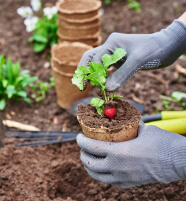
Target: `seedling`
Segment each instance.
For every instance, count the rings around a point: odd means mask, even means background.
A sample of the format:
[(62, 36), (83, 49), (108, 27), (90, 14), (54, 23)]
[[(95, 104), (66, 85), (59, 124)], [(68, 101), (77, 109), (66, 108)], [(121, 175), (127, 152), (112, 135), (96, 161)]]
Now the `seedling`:
[(107, 71), (108, 67), (116, 63), (123, 58), (126, 54), (126, 52), (121, 48), (115, 48), (115, 50), (114, 54), (110, 55), (106, 54), (102, 56), (102, 59), (103, 65), (99, 63), (94, 62), (90, 62), (89, 67), (83, 66), (78, 67), (72, 79), (72, 83), (76, 85), (79, 89), (83, 91), (84, 87), (83, 83), (85, 79), (89, 80), (92, 85), (95, 85), (100, 87), (102, 92), (103, 92), (103, 97), (101, 98), (94, 98), (92, 99), (90, 104), (94, 107), (96, 108), (98, 114), (102, 116), (103, 116), (104, 108), (104, 104), (110, 100), (121, 98), (122, 98), (122, 96), (114, 95), (112, 92), (111, 94), (106, 92), (106, 88), (107, 88), (105, 85), (106, 81)]
[(128, 0), (128, 8), (131, 9), (135, 9), (136, 13), (140, 13), (141, 11), (140, 3), (135, 0)]
[(186, 101), (183, 100), (186, 99), (186, 93), (177, 91), (174, 91), (171, 95), (171, 97), (166, 96), (162, 95), (160, 95), (160, 98), (163, 99), (162, 104), (164, 105), (165, 109), (167, 109), (172, 110), (173, 108), (169, 106), (169, 103), (172, 102), (176, 102), (182, 107), (183, 111), (186, 105)]
[(36, 102), (40, 102), (45, 98), (47, 93), (51, 87), (55, 86), (54, 79), (53, 77), (50, 77), (50, 82), (48, 83), (49, 82), (45, 82), (39, 81), (37, 84), (33, 85), (32, 86), (33, 94), (32, 96), (35, 100)]

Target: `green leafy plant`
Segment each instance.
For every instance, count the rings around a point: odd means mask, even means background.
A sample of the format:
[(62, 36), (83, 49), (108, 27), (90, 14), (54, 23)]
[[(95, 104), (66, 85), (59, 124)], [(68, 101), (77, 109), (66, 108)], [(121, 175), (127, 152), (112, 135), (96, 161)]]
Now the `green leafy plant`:
[(47, 47), (57, 43), (57, 41), (58, 37), (56, 32), (58, 27), (57, 22), (57, 16), (58, 18), (57, 12), (57, 8), (56, 6), (48, 7), (43, 7), (42, 2), (41, 0), (31, 0), (30, 2), (31, 6), (23, 6), (17, 9), (17, 13), (23, 18), (25, 19), (24, 22), (26, 29), (27, 32), (33, 32), (33, 35), (29, 38), (29, 42), (31, 42), (35, 45), (33, 45), (34, 52), (38, 53), (43, 51)]
[(173, 108), (169, 106), (170, 102), (176, 102), (180, 105), (183, 110), (184, 110), (184, 109), (186, 106), (186, 101), (183, 100), (186, 99), (186, 93), (177, 91), (174, 91), (171, 95), (171, 97), (166, 96), (162, 95), (160, 95), (160, 98), (163, 99), (162, 104), (164, 105), (165, 109), (167, 109), (172, 110)]
[(50, 82), (48, 83), (49, 82), (44, 82), (40, 81), (34, 85), (32, 85), (33, 95), (34, 98), (36, 102), (40, 102), (41, 101), (46, 97), (46, 93), (48, 92), (51, 87), (55, 86), (54, 79), (53, 77), (50, 77)]
[[(126, 0), (128, 1), (128, 5), (126, 6), (130, 9), (134, 9), (137, 13), (139, 13), (141, 12), (141, 6), (139, 2), (135, 0)], [(104, 2), (107, 6), (108, 5), (114, 0), (104, 0)]]
[(139, 13), (141, 12), (141, 8), (140, 3), (135, 0), (128, 0), (128, 8), (131, 9), (135, 9), (136, 12)]
[(49, 46), (52, 47), (52, 45), (56, 44), (58, 39), (57, 33), (58, 26), (56, 22), (58, 16), (56, 14), (54, 15), (53, 15), (51, 19), (50, 19), (45, 16), (44, 15), (41, 19), (40, 18), (36, 24), (36, 26), (33, 35), (29, 38), (29, 42), (32, 42), (33, 44), (33, 48), (34, 52), (38, 53), (43, 51), (45, 48)]
[(20, 71), (20, 63), (18, 62), (14, 64), (13, 63), (10, 58), (7, 59), (7, 61), (3, 55), (0, 55), (0, 110), (4, 110), (6, 106), (6, 102), (9, 100), (14, 100), (18, 101), (23, 100), (29, 103), (31, 103), (31, 99), (30, 98), (29, 99), (26, 91), (26, 88), (31, 86), (31, 84), (37, 80), (37, 77), (32, 77), (29, 75), (29, 71), (27, 70)]
[(80, 90), (84, 90), (84, 86), (83, 84), (85, 79), (89, 80), (92, 85), (96, 85), (100, 87), (102, 92), (103, 92), (103, 97), (101, 98), (93, 98), (91, 101), (91, 105), (95, 107), (99, 115), (103, 116), (104, 107), (104, 103), (114, 99), (121, 98), (121, 96), (119, 96), (105, 92), (107, 87), (105, 85), (106, 81), (107, 71), (108, 67), (114, 64), (123, 58), (126, 54), (126, 52), (121, 48), (115, 48), (115, 50), (114, 54), (110, 55), (106, 54), (102, 56), (102, 59), (103, 65), (99, 63), (94, 62), (90, 62), (89, 67), (83, 66), (78, 67), (72, 79), (72, 83), (76, 85)]

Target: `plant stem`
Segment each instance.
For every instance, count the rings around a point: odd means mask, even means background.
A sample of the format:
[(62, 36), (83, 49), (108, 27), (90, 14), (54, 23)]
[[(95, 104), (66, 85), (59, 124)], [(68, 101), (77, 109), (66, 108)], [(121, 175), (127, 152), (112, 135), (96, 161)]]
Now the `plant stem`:
[(174, 100), (173, 98), (162, 95), (160, 95), (160, 98), (168, 101), (174, 102), (178, 102), (178, 100)]
[(105, 90), (103, 90), (104, 94), (104, 96), (105, 102), (109, 102), (108, 101)]

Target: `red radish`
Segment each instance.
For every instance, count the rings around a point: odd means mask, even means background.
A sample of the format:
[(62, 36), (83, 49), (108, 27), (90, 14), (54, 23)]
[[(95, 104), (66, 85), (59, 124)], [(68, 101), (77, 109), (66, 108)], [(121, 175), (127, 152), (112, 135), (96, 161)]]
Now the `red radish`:
[(112, 119), (116, 114), (116, 109), (113, 107), (111, 107), (104, 110), (104, 115), (109, 118)]

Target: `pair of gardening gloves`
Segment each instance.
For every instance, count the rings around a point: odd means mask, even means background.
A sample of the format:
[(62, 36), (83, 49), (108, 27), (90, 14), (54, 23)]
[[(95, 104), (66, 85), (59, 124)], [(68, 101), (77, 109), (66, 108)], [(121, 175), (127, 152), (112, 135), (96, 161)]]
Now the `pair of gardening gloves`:
[[(100, 141), (88, 138), (81, 134), (77, 135), (77, 142), (81, 149), (81, 159), (89, 175), (96, 180), (106, 183), (112, 184), (114, 186), (124, 188), (128, 188), (141, 185), (160, 182), (165, 183), (169, 183), (173, 181), (182, 180), (186, 179), (186, 138), (178, 134), (166, 131), (154, 126), (146, 126), (140, 121), (138, 132), (138, 138), (129, 141), (116, 143)], [(85, 52), (79, 64), (79, 66), (83, 65), (88, 66), (91, 61), (96, 62), (101, 62), (102, 55), (107, 54), (113, 54), (115, 47), (124, 49), (127, 53), (126, 61), (106, 81), (107, 90), (112, 91), (120, 87), (134, 74), (139, 70), (146, 70), (162, 68), (170, 65), (182, 54), (186, 51), (186, 27), (180, 20), (174, 20), (167, 28), (152, 34), (127, 34), (115, 33), (111, 34), (104, 44), (98, 47)], [(98, 158), (95, 155), (104, 157)]]

